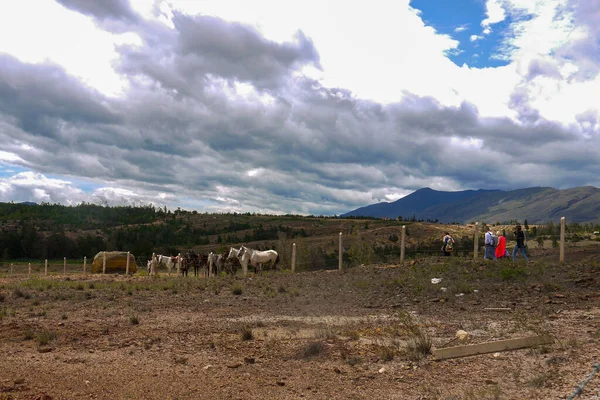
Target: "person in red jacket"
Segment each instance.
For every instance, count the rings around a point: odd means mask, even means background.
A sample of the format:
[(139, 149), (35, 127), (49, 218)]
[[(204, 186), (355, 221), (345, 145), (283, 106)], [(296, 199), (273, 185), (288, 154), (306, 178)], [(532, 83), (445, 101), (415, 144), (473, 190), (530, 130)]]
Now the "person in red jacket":
[(495, 250), (495, 254), (498, 259), (503, 257), (508, 256), (508, 254), (506, 250), (506, 238), (500, 233), (502, 232), (497, 230), (496, 235), (498, 238), (498, 245)]

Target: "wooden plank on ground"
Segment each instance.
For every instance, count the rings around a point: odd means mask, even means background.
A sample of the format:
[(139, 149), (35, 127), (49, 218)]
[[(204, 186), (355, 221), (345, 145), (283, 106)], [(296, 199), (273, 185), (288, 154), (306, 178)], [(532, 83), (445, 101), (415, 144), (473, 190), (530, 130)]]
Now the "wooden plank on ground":
[(554, 343), (554, 339), (548, 335), (539, 335), (541, 336), (536, 336), (514, 339), (503, 340), (470, 345), (465, 345), (439, 349), (435, 349), (433, 352), (435, 359), (439, 360), (476, 355), (504, 351), (513, 350), (541, 345)]

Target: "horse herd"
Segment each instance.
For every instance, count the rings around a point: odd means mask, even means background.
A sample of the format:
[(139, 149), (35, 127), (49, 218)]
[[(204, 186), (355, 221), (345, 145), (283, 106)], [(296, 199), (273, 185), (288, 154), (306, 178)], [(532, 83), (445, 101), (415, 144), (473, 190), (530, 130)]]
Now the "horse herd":
[(230, 274), (235, 275), (239, 267), (242, 267), (243, 271), (247, 271), (248, 265), (254, 268), (255, 273), (260, 272), (265, 264), (270, 264), (275, 270), (280, 260), (278, 253), (274, 250), (261, 251), (252, 249), (242, 245), (239, 249), (231, 247), (229, 252), (221, 253), (198, 254), (193, 251), (187, 251), (182, 255), (175, 256), (153, 255), (152, 259), (148, 261), (147, 268), (150, 276), (155, 275), (158, 268), (162, 266), (166, 268), (169, 274), (176, 268), (184, 276), (188, 276), (189, 269), (192, 269), (195, 277), (201, 275), (208, 277), (224, 272)]

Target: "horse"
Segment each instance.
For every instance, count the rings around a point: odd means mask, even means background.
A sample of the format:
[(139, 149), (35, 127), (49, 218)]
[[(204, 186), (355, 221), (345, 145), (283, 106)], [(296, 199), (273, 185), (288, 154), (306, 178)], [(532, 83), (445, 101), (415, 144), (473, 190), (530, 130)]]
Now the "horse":
[(164, 265), (167, 269), (169, 275), (175, 266), (177, 262), (177, 256), (173, 256), (157, 255), (158, 265)]
[(191, 265), (192, 266), (196, 269), (196, 265), (198, 262), (198, 258), (196, 254), (192, 251), (191, 253), (189, 252), (185, 252), (184, 255), (181, 260), (181, 264), (180, 269), (182, 276), (188, 276), (188, 272)]
[(197, 255), (198, 259), (198, 262), (194, 264), (194, 274), (195, 276), (199, 276), (200, 269), (202, 268), (204, 271), (203, 270), (203, 274), (206, 278), (207, 274), (208, 266), (208, 255), (206, 254), (199, 254)]
[(156, 271), (158, 267), (158, 260), (156, 256), (150, 260), (149, 259), (147, 264), (148, 270), (148, 275), (150, 276), (154, 276), (156, 275)]
[(221, 254), (213, 253), (211, 252), (208, 256), (209, 275), (213, 274), (217, 275), (224, 269), (226, 257), (225, 254)]
[(239, 251), (240, 250), (233, 247), (230, 247), (230, 251), (225, 259), (225, 264), (227, 271), (228, 272), (229, 272), (233, 275), (235, 275), (237, 270), (240, 266), (240, 261), (238, 257)]
[(277, 252), (273, 250), (260, 251), (251, 249), (246, 247), (242, 245), (238, 252), (238, 256), (241, 265), (247, 267), (249, 261), (254, 268), (256, 273), (262, 271), (263, 264), (268, 263), (272, 263), (274, 269), (277, 270), (277, 265), (280, 260), (280, 258)]

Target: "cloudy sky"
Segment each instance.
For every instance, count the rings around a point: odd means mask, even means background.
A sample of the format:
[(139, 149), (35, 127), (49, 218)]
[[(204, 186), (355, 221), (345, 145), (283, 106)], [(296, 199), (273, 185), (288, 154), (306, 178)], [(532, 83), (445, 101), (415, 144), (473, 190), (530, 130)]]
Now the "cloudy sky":
[(0, 201), (27, 201), (59, 203), (152, 204), (211, 212), (237, 211), (334, 215), (381, 201), (393, 201), (425, 186), (440, 190), (511, 189), (535, 186), (565, 188), (586, 185), (600, 186), (600, 2), (596, 0), (374, 0), (369, 2), (341, 0), (102, 0), (18, 0), (0, 4)]

